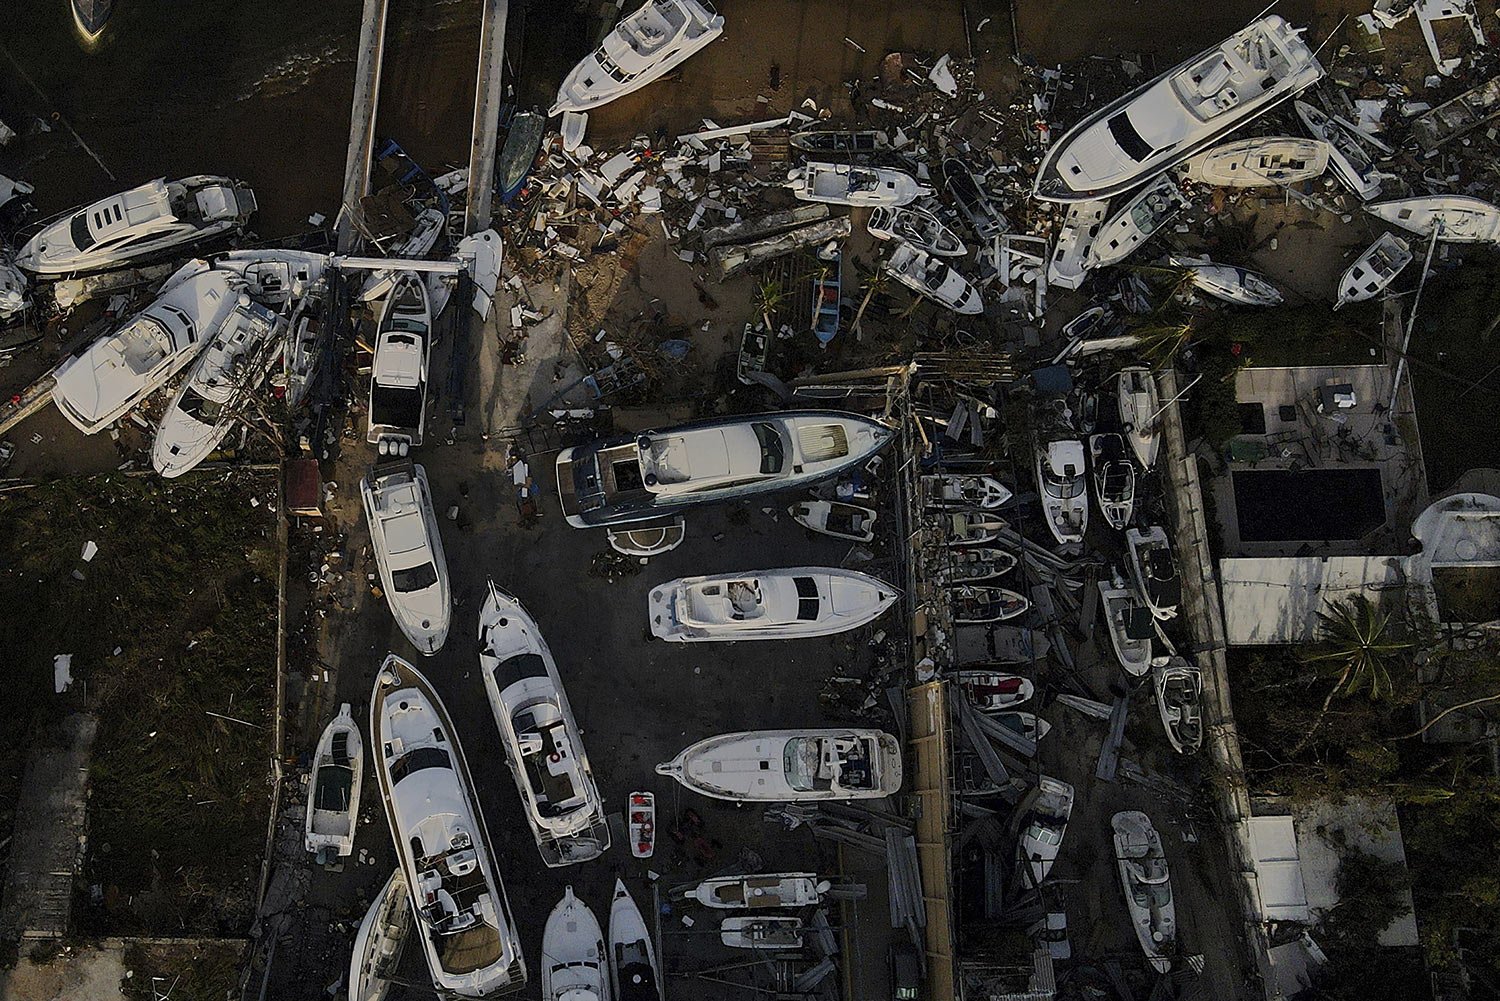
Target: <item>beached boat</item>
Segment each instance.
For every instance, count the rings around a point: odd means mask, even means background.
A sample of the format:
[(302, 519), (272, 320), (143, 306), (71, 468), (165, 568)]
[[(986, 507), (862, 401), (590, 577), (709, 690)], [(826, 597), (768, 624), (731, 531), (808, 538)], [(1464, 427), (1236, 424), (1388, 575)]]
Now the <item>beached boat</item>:
[(817, 905), (831, 887), (830, 881), (820, 879), (813, 873), (785, 873), (781, 874), (737, 875), (708, 879), (689, 890), (684, 896), (709, 908), (723, 910), (789, 909)]
[(946, 544), (953, 546), (982, 545), (993, 541), (998, 538), (1000, 532), (1008, 527), (1008, 522), (988, 511), (953, 511), (944, 514), (941, 519), (941, 525), (944, 532)]
[(1258, 19), (1223, 42), (1192, 57), (1091, 114), (1052, 144), (1037, 171), (1033, 193), (1041, 199), (1068, 202), (1109, 198), (1122, 193), (1211, 145), (1223, 136), (1320, 80), (1324, 70), (1297, 30), (1278, 15)]
[(1347, 304), (1371, 299), (1386, 289), (1414, 258), (1409, 244), (1406, 240), (1389, 233), (1384, 233), (1342, 274), (1335, 309)]
[(469, 766), (450, 717), (428, 680), (409, 663), (391, 654), (378, 671), (370, 704), (370, 731), (379, 789), (405, 882), (412, 888), (416, 930), (436, 992), (443, 999), (486, 997), (525, 987), (527, 973), (508, 899), (495, 868), (489, 833), (477, 800)]
[(250, 250), (235, 250), (214, 254), (208, 258), (185, 265), (164, 284), (163, 290), (201, 270), (215, 269), (229, 271), (244, 280), (246, 290), (257, 302), (280, 311), (290, 309), (322, 281), (331, 264), (331, 255), (318, 252), (272, 248)]
[(938, 257), (962, 257), (968, 253), (968, 249), (960, 238), (934, 214), (918, 206), (895, 207), (877, 206), (872, 210), (866, 225), (867, 231), (875, 238), (888, 241), (900, 240)]
[(546, 866), (559, 867), (592, 860), (607, 851), (611, 840), (603, 804), (555, 661), (534, 619), (519, 602), (490, 581), (479, 621), (479, 661), (490, 706), (524, 812)]
[(1138, 677), (1145, 675), (1151, 665), (1152, 643), (1156, 631), (1154, 614), (1148, 605), (1116, 572), (1109, 581), (1100, 580), (1097, 585), (1112, 647), (1119, 662), (1128, 675)]
[(764, 916), (736, 916), (725, 918), (719, 926), (720, 940), (723, 945), (732, 948), (765, 951), (797, 951), (803, 947), (803, 924), (802, 919), (794, 916), (768, 915)]
[(894, 603), (900, 592), (879, 579), (857, 571), (813, 567), (799, 567), (677, 579), (653, 588), (647, 601), (652, 636), (672, 642), (766, 640), (793, 639), (836, 634), (862, 626), (877, 618)]
[(841, 269), (842, 261), (839, 255), (835, 254), (832, 263), (812, 279), (813, 295), (812, 329), (815, 337), (821, 345), (825, 346), (837, 336), (840, 326), (842, 302)]
[(652, 937), (644, 918), (622, 881), (616, 878), (610, 913), (608, 936), (610, 977), (616, 1001), (662, 1001), (664, 987)]
[(902, 779), (902, 751), (895, 737), (875, 729), (809, 729), (745, 731), (713, 736), (687, 747), (671, 761), (658, 764), (655, 772), (674, 779), (687, 788), (712, 798), (737, 802), (764, 801), (774, 802), (837, 801), (882, 798), (900, 790)]
[(1039, 741), (1049, 733), (1052, 728), (1051, 723), (1030, 712), (1021, 711), (991, 712), (989, 717), (997, 723), (1021, 737), (1032, 742)]
[(1005, 484), (991, 476), (981, 474), (939, 473), (922, 476), (926, 507), (938, 509), (972, 509), (991, 510), (1001, 508), (1012, 499), (1013, 493)]
[(612, 1001), (612, 986), (608, 968), (604, 936), (598, 920), (588, 907), (576, 898), (570, 885), (565, 887), (563, 898), (550, 913), (543, 930), (541, 974), (543, 1001)]
[(397, 868), (368, 909), (357, 930), (350, 962), (347, 997), (349, 1001), (385, 1001), (396, 976), (414, 917), (409, 891), (402, 870)]
[(1096, 499), (1105, 522), (1113, 529), (1122, 530), (1129, 524), (1134, 512), (1136, 484), (1136, 469), (1127, 452), (1123, 436), (1115, 433), (1090, 435), (1089, 444)]
[(1287, 136), (1263, 136), (1223, 143), (1184, 162), (1183, 171), (1185, 179), (1218, 187), (1251, 188), (1289, 185), (1314, 179), (1325, 172), (1329, 163), (1330, 147), (1324, 140)]
[(1189, 204), (1171, 178), (1163, 175), (1148, 185), (1126, 202), (1119, 212), (1102, 226), (1098, 235), (1088, 247), (1085, 267), (1091, 269), (1112, 265), (1128, 257), (1160, 230)]
[[(1417, 0), (1411, 11), (1416, 15), (1424, 41), (1438, 73), (1444, 76), (1453, 76), (1463, 64), (1466, 44), (1454, 44), (1464, 36), (1464, 28), (1471, 37), (1473, 48), (1483, 48), (1486, 44), (1472, 0)], [(1444, 24), (1442, 44), (1438, 36), (1440, 24)], [(1452, 22), (1462, 22), (1462, 26), (1454, 26)]]
[[(454, 256), (459, 262), (465, 264), (474, 287), (473, 309), (481, 319), (488, 319), (493, 306), (493, 301), (499, 281), (503, 257), (503, 241), (498, 233), (491, 229), (465, 236), (458, 243)], [(442, 278), (436, 274), (430, 278)]]
[(1263, 275), (1242, 267), (1215, 263), (1209, 259), (1174, 255), (1169, 257), (1169, 266), (1186, 270), (1198, 290), (1223, 302), (1240, 305), (1267, 307), (1279, 304), (1283, 301), (1282, 293)]
[(1040, 885), (1046, 878), (1059, 854), (1073, 806), (1075, 795), (1073, 785), (1042, 774), (1038, 781), (1038, 792), (1032, 803), (1027, 826), (1023, 831), (1018, 846), (1019, 861), (1028, 867), (1033, 884)]
[(530, 174), (547, 129), (547, 118), (534, 112), (520, 112), (513, 117), (508, 130), (506, 139), (496, 162), (497, 183), (496, 190), (503, 204), (509, 205), (521, 190)]
[(1160, 525), (1144, 529), (1130, 528), (1126, 534), (1132, 573), (1138, 594), (1145, 602), (1157, 619), (1166, 620), (1175, 617), (1181, 597), (1181, 586), (1174, 558), (1165, 530)]
[(1069, 205), (1049, 260), (1047, 276), (1048, 284), (1062, 288), (1075, 289), (1080, 287), (1090, 266), (1089, 251), (1104, 224), (1109, 205), (1109, 200), (1092, 200), (1073, 203)]
[(1500, 208), (1479, 198), (1461, 195), (1433, 195), (1394, 200), (1366, 206), (1366, 211), (1392, 225), (1429, 238), (1436, 232), (1438, 241), (1458, 243), (1500, 243)]
[(949, 588), (948, 597), (955, 625), (976, 624), (985, 624), (1007, 620), (1025, 613), (1030, 607), (1030, 600), (1017, 592), (1004, 588), (969, 585), (962, 585)]
[(656, 810), (654, 793), (647, 791), (634, 791), (629, 794), (627, 802), (627, 825), (631, 852), (633, 857), (642, 859), (650, 857), (654, 854)]
[(1160, 404), (1153, 372), (1148, 368), (1143, 366), (1129, 366), (1119, 370), (1117, 382), (1117, 397), (1119, 417), (1134, 455), (1142, 467), (1148, 471), (1154, 467), (1160, 447), (1159, 418)]
[(413, 646), (426, 657), (437, 653), (446, 639), (452, 612), (447, 565), (427, 477), (423, 466), (406, 461), (375, 467), (361, 482), (361, 492), (382, 588), (396, 622)]
[(379, 455), (404, 456), (423, 442), (429, 374), (430, 347), (432, 338), (430, 304), (425, 284), (417, 275), (406, 273), (397, 279), (386, 301), (376, 332), (367, 421), (367, 442), (377, 445)]
[(198, 175), (171, 182), (159, 179), (80, 208), (63, 213), (24, 244), (13, 259), (20, 269), (40, 277), (63, 277), (131, 266), (170, 254), (185, 256), (189, 249), (241, 231), (257, 207), (253, 191), (242, 182), (223, 177)]
[(850, 164), (814, 161), (788, 171), (787, 185), (798, 200), (852, 206), (904, 206), (919, 198), (933, 194), (933, 190), (904, 172), (889, 168), (858, 166)]
[(1039, 443), (1036, 450), (1035, 469), (1045, 520), (1050, 532), (1059, 544), (1081, 543), (1087, 527), (1089, 509), (1084, 446), (1077, 439), (1056, 439)]
[(330, 848), (339, 858), (352, 854), (358, 818), (363, 770), (363, 745), (357, 725), (352, 717), (350, 703), (343, 703), (338, 714), (323, 731), (313, 756), (305, 818), (305, 848), (314, 854)]
[(1036, 685), (1030, 680), (1016, 675), (995, 671), (968, 668), (952, 672), (949, 676), (979, 710), (983, 712), (996, 712), (1013, 708), (1026, 702), (1034, 695)]
[(887, 132), (875, 130), (817, 130), (797, 132), (791, 135), (789, 141), (792, 147), (809, 153), (868, 154), (886, 151), (891, 148)]
[(966, 278), (942, 259), (933, 256), (909, 243), (901, 242), (896, 245), (890, 257), (882, 263), (883, 269), (899, 282), (920, 295), (962, 315), (976, 315), (984, 313), (984, 305), (979, 293)]
[(569, 111), (588, 112), (657, 80), (708, 45), (723, 32), (724, 21), (705, 0), (649, 0), (643, 6), (620, 21), (599, 47), (572, 69), (559, 88), (557, 99), (547, 114), (551, 117)]
[(1020, 561), (1014, 553), (1000, 549), (979, 547), (962, 549), (950, 548), (944, 550), (940, 563), (929, 576), (932, 581), (940, 585), (954, 585), (971, 583), (1001, 576), (1014, 569)]
[(240, 282), (228, 272), (207, 271), (182, 282), (152, 302), (148, 307), (58, 366), (52, 397), (63, 416), (86, 434), (94, 434), (120, 418), (193, 361), (238, 304)]
[(685, 539), (685, 520), (680, 514), (658, 522), (649, 524), (633, 524), (627, 528), (606, 528), (606, 535), (611, 548), (624, 555), (643, 557), (650, 557), (663, 554), (677, 548)]
[(1200, 749), (1204, 737), (1202, 715), (1202, 680), (1201, 671), (1181, 657), (1156, 658), (1151, 667), (1152, 679), (1160, 717), (1170, 744), (1178, 753), (1189, 753)]
[(950, 157), (943, 160), (941, 167), (945, 189), (961, 212), (967, 219), (981, 244), (988, 244), (1005, 232), (1008, 227), (1006, 219), (995, 207), (966, 164), (957, 158)]
[(678, 513), (694, 506), (737, 499), (773, 491), (792, 490), (841, 473), (870, 459), (894, 438), (892, 429), (870, 418), (835, 411), (797, 410), (751, 415), (720, 417), (626, 437), (606, 439), (562, 450), (555, 463), (562, 509), (570, 526), (584, 528), (643, 521)]
[(810, 500), (795, 503), (788, 508), (789, 515), (799, 524), (817, 533), (852, 541), (869, 542), (874, 540), (874, 527), (879, 513), (874, 509), (838, 501)]
[[(411, 231), (403, 241), (393, 249), (389, 256), (400, 259), (411, 260), (425, 259), (431, 252), (446, 229), (448, 219), (439, 208), (427, 208), (418, 214)], [(359, 297), (361, 301), (372, 302), (390, 295), (396, 287), (398, 280), (406, 278), (412, 281), (420, 281), (422, 277), (394, 268), (385, 268), (371, 272), (360, 291)]]
[(1378, 196), (1381, 190), (1381, 180), (1373, 160), (1355, 135), (1321, 110), (1301, 100), (1294, 102), (1296, 112), (1311, 135), (1325, 142), (1329, 148), (1329, 163), (1342, 183), (1363, 200), (1368, 201)]
[(92, 44), (96, 42), (105, 28), (112, 13), (113, 0), (71, 0), (70, 4), (75, 25), (86, 43)]
[(325, 282), (320, 281), (307, 289), (294, 306), (287, 327), (287, 342), (282, 354), (287, 409), (294, 410), (306, 400), (327, 346), (327, 337), (331, 335), (332, 324), (324, 324), (324, 313), (328, 305), (329, 290)]
[(1176, 942), (1175, 903), (1173, 897), (1168, 864), (1165, 858), (1160, 838), (1147, 815), (1139, 811), (1123, 811), (1112, 817), (1113, 838), (1118, 871), (1132, 923), (1139, 943), (1153, 968), (1160, 972), (1169, 972)]

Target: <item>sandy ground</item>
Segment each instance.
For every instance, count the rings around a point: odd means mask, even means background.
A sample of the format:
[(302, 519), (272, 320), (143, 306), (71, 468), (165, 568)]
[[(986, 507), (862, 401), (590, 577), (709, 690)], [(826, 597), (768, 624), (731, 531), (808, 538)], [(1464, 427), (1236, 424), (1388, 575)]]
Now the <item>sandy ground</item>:
[(58, 957), (44, 963), (36, 963), (25, 955), (14, 969), (0, 971), (0, 1001), (112, 1001), (121, 997), (121, 984), (126, 972), (123, 948), (90, 948), (73, 950), (69, 955)]

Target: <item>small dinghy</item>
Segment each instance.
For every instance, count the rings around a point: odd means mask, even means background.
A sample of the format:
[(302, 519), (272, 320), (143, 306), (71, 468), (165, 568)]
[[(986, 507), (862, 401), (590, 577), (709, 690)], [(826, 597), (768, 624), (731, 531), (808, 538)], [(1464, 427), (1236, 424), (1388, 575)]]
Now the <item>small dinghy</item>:
[(1139, 593), (1157, 619), (1167, 620), (1176, 616), (1181, 596), (1180, 582), (1172, 551), (1165, 530), (1160, 526), (1153, 526), (1145, 530), (1131, 528), (1126, 533), (1132, 573)]
[(811, 873), (789, 873), (785, 874), (739, 875), (708, 879), (689, 890), (684, 897), (711, 909), (732, 910), (787, 909), (817, 905), (831, 887), (831, 883)]
[(367, 442), (377, 445), (379, 455), (406, 456), (411, 448), (423, 444), (432, 334), (430, 302), (425, 284), (415, 274), (403, 274), (396, 282), (385, 303), (376, 334), (367, 420)]
[(1049, 285), (1070, 289), (1080, 288), (1089, 267), (1088, 254), (1104, 223), (1109, 204), (1108, 200), (1076, 202), (1069, 204), (1062, 226), (1048, 263), (1047, 281)]
[(1253, 188), (1289, 185), (1314, 179), (1325, 172), (1329, 164), (1330, 146), (1324, 140), (1287, 136), (1266, 136), (1233, 141), (1215, 147), (1186, 161), (1183, 166), (1185, 179), (1218, 187)]
[(989, 624), (1014, 618), (1026, 612), (1030, 607), (1030, 600), (1017, 592), (1004, 588), (966, 585), (949, 588), (948, 595), (955, 625)]
[(445, 642), (451, 617), (451, 599), (446, 561), (425, 470), (418, 464), (403, 462), (376, 467), (361, 483), (361, 492), (382, 588), (394, 618), (410, 642), (425, 656), (435, 655)]
[(1100, 580), (1097, 585), (1112, 647), (1119, 662), (1128, 675), (1142, 677), (1151, 667), (1152, 641), (1155, 635), (1155, 617), (1149, 606), (1115, 573), (1110, 581)]
[(350, 963), (348, 1001), (385, 1001), (398, 971), (413, 917), (407, 883), (399, 867), (388, 880), (367, 911), (357, 930)]
[(1304, 101), (1296, 100), (1293, 105), (1304, 125), (1313, 136), (1327, 143), (1329, 150), (1329, 163), (1342, 183), (1365, 202), (1379, 196), (1381, 189), (1381, 179), (1373, 160), (1355, 135), (1319, 109)]
[(1034, 695), (1035, 687), (1031, 680), (1011, 674), (985, 670), (965, 669), (951, 673), (951, 677), (978, 710), (985, 712), (996, 712), (1013, 708), (1028, 701)]
[(1400, 199), (1367, 206), (1366, 211), (1392, 225), (1429, 238), (1436, 232), (1438, 241), (1456, 243), (1500, 243), (1500, 207), (1471, 196), (1455, 195), (1437, 195)]
[(1113, 838), (1118, 871), (1127, 906), (1138, 941), (1152, 967), (1159, 972), (1169, 972), (1176, 943), (1175, 908), (1169, 870), (1160, 839), (1146, 814), (1139, 811), (1124, 811), (1112, 817)]
[(1019, 861), (1029, 867), (1032, 883), (1039, 886), (1046, 878), (1059, 854), (1074, 803), (1075, 789), (1068, 783), (1044, 775), (1039, 777), (1038, 790), (1030, 811), (1028, 824), (1022, 833), (1018, 848)]
[(906, 173), (888, 168), (855, 166), (850, 163), (813, 162), (789, 170), (786, 183), (797, 200), (851, 206), (904, 206), (917, 199), (933, 194), (933, 189), (922, 184)]
[(791, 147), (811, 153), (866, 154), (890, 150), (890, 141), (887, 133), (875, 130), (820, 130), (795, 132), (789, 139)]
[[(446, 229), (447, 219), (443, 212), (436, 208), (427, 208), (417, 215), (413, 229), (407, 237), (389, 256), (404, 259), (424, 259), (429, 255)], [(361, 301), (372, 302), (390, 294), (401, 277), (411, 274), (392, 268), (375, 271), (370, 274), (359, 296)]]
[(933, 582), (942, 585), (960, 585), (986, 580), (1005, 575), (1018, 565), (1018, 557), (1010, 551), (986, 547), (945, 549), (940, 563), (929, 577)]
[(612, 549), (626, 556), (649, 557), (660, 555), (677, 548), (685, 539), (685, 520), (681, 514), (660, 521), (631, 525), (627, 527), (607, 527), (607, 540)]
[(799, 951), (803, 945), (803, 921), (796, 916), (767, 916), (735, 916), (724, 919), (720, 926), (720, 939), (722, 944), (731, 948), (767, 951)]
[(1113, 218), (1103, 225), (1098, 236), (1089, 247), (1086, 258), (1088, 268), (1098, 268), (1118, 263), (1128, 257), (1160, 230), (1189, 204), (1171, 178), (1162, 175), (1129, 200)]
[(1136, 469), (1127, 452), (1123, 436), (1115, 433), (1093, 434), (1089, 439), (1095, 493), (1103, 518), (1113, 529), (1124, 530), (1133, 516), (1136, 485)]
[(309, 852), (318, 853), (329, 847), (341, 858), (352, 854), (358, 816), (363, 768), (363, 745), (357, 725), (352, 717), (350, 703), (343, 703), (336, 717), (323, 731), (313, 758), (305, 822), (305, 846)]
[(543, 931), (541, 976), (543, 1001), (611, 1001), (612, 991), (607, 969), (604, 936), (597, 919), (589, 908), (575, 897), (570, 884), (565, 889), (564, 896), (549, 915)]
[(954, 511), (944, 515), (942, 521), (947, 543), (953, 546), (982, 545), (996, 540), (1000, 532), (1008, 528), (1008, 522), (987, 512), (975, 511)]
[(993, 510), (1003, 506), (1012, 499), (1012, 491), (997, 479), (986, 475), (949, 473), (923, 475), (922, 482), (925, 492), (925, 503), (928, 508), (971, 509)]
[(1189, 753), (1200, 749), (1203, 740), (1202, 703), (1202, 679), (1200, 670), (1179, 656), (1155, 659), (1151, 667), (1152, 679), (1163, 727), (1172, 746), (1178, 753)]
[(1280, 304), (1283, 300), (1282, 294), (1268, 279), (1256, 272), (1237, 266), (1218, 264), (1206, 258), (1170, 256), (1169, 264), (1187, 271), (1198, 290), (1218, 300), (1232, 304), (1265, 307)]
[(812, 531), (837, 538), (861, 542), (869, 542), (874, 540), (874, 525), (879, 514), (873, 509), (837, 501), (811, 500), (795, 503), (788, 508), (788, 512), (795, 521)]
[(1039, 717), (1033, 713), (1021, 711), (993, 712), (990, 717), (1002, 726), (1022, 737), (1033, 742), (1039, 741), (1050, 732), (1052, 725), (1046, 720)]
[(1132, 366), (1119, 370), (1117, 383), (1117, 393), (1119, 416), (1132, 450), (1141, 466), (1148, 471), (1154, 467), (1160, 445), (1158, 426), (1160, 405), (1155, 380), (1151, 370), (1143, 366)]
[(880, 580), (861, 572), (829, 568), (801, 567), (677, 579), (653, 588), (648, 597), (648, 614), (652, 636), (671, 642), (686, 642), (793, 639), (836, 634), (868, 624), (885, 612), (897, 599), (899, 591)]
[(965, 164), (957, 158), (950, 157), (942, 161), (941, 168), (946, 191), (969, 222), (975, 234), (983, 245), (990, 243), (1006, 231), (1008, 224), (1003, 215), (995, 209), (988, 196)]
[(1088, 513), (1088, 495), (1083, 442), (1069, 438), (1037, 442), (1035, 469), (1045, 520), (1054, 539), (1062, 545), (1081, 542), (1087, 529)]
[(663, 1001), (663, 983), (651, 934), (642, 914), (622, 881), (618, 878), (615, 883), (609, 922), (609, 968), (616, 1001)]
[(633, 857), (642, 859), (652, 857), (654, 852), (656, 811), (654, 793), (647, 791), (636, 791), (628, 795), (627, 823), (631, 850)]
[(939, 257), (962, 257), (968, 253), (968, 249), (960, 238), (932, 213), (918, 206), (896, 207), (876, 206), (865, 226), (870, 235), (881, 240), (901, 240)]
[(812, 281), (813, 300), (812, 328), (815, 337), (821, 345), (826, 347), (838, 334), (841, 321), (842, 295), (842, 283), (841, 279), (842, 259), (841, 254), (835, 253), (831, 261)]
[(902, 780), (902, 753), (896, 738), (879, 730), (858, 728), (816, 728), (812, 729), (748, 731), (724, 734), (702, 740), (681, 751), (672, 761), (659, 763), (654, 770), (705, 796), (733, 802), (775, 802), (840, 801), (880, 798), (899, 792)]
[(1384, 233), (1342, 274), (1335, 309), (1347, 304), (1371, 299), (1386, 289), (1414, 258), (1409, 243), (1405, 240), (1390, 233)]
[(979, 294), (966, 278), (944, 261), (909, 243), (901, 242), (882, 265), (883, 269), (899, 282), (919, 295), (962, 315), (975, 315), (983, 313), (984, 306)]

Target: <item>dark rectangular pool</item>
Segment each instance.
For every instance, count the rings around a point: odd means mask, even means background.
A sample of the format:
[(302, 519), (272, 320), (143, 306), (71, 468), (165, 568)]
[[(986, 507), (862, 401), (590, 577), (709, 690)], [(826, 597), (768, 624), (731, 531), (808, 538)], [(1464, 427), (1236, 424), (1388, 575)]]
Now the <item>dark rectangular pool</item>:
[(1287, 470), (1235, 470), (1232, 475), (1240, 538), (1247, 542), (1330, 541), (1357, 539), (1383, 525), (1385, 516), (1381, 470), (1367, 467), (1354, 468)]

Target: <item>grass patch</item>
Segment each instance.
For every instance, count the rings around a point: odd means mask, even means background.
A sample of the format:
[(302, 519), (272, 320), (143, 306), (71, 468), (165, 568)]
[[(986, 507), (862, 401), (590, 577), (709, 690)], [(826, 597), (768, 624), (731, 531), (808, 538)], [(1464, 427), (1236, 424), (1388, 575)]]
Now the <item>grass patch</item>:
[(245, 951), (245, 944), (237, 942), (204, 943), (176, 945), (153, 944), (148, 946), (134, 945), (127, 947), (124, 955), (125, 965), (132, 975), (121, 983), (121, 994), (126, 998), (154, 1001), (153, 978), (164, 993), (169, 990), (172, 1001), (218, 1001), (239, 996), (239, 975)]
[(1240, 344), (1242, 363), (1252, 367), (1278, 367), (1380, 364), (1385, 356), (1381, 347), (1381, 307), (1378, 301), (1351, 304), (1336, 312), (1328, 305), (1319, 303), (1254, 310), (1222, 311), (1205, 322), (1219, 338)]

